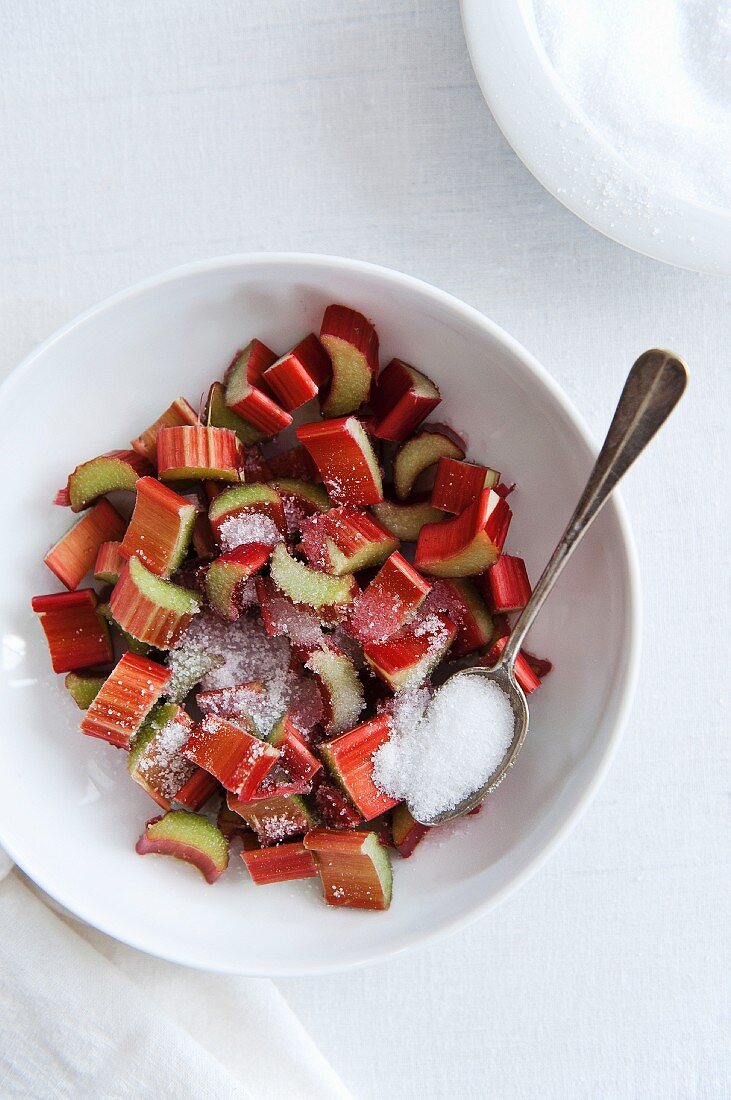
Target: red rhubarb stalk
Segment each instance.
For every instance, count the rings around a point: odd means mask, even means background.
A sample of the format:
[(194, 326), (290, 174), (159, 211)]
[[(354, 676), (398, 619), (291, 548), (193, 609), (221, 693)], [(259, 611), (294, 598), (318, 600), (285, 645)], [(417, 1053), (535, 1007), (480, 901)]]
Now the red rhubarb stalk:
[(84, 734), (105, 740), (118, 747), (128, 749), (132, 738), (137, 732), (154, 705), (163, 693), (170, 678), (170, 671), (159, 664), (144, 657), (127, 652), (122, 657), (89, 707), (81, 723), (81, 729)]
[(372, 401), (375, 418), (373, 433), (381, 439), (400, 442), (407, 439), (440, 403), (441, 397), (438, 389), (427, 376), (396, 357), (380, 374)]
[(101, 500), (88, 511), (49, 551), (44, 558), (44, 562), (65, 586), (70, 590), (76, 589), (83, 579), (93, 569), (100, 546), (105, 542), (118, 540), (122, 538), (125, 528), (125, 521), (107, 500)]
[(77, 591), (37, 596), (32, 599), (32, 608), (38, 615), (48, 643), (53, 668), (56, 673), (75, 671), (111, 662), (113, 654), (108, 624), (97, 612), (98, 599), (92, 588)]

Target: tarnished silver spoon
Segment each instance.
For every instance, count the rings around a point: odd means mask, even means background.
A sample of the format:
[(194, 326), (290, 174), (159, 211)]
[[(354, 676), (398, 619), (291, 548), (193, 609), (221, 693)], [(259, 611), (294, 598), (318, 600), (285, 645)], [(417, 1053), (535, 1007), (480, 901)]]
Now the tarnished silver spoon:
[[(482, 786), (463, 799), (459, 804), (426, 820), (416, 817), (423, 825), (435, 826), (451, 821), (472, 809), (501, 782), (519, 754), (528, 732), (529, 716), (527, 699), (514, 674), (514, 663), (526, 635), (573, 552), (620, 479), (666, 420), (684, 392), (687, 382), (687, 370), (682, 360), (668, 351), (654, 349), (643, 352), (630, 370), (606, 438), (575, 511), (541, 576), (527, 604), (515, 625), (496, 665), (491, 669), (475, 667), (459, 671), (445, 681), (452, 685), (455, 680), (476, 676), (496, 683), (508, 699), (514, 713), (514, 730), (511, 743), (501, 762)], [(430, 710), (443, 685), (432, 698), (425, 714), (427, 726)]]

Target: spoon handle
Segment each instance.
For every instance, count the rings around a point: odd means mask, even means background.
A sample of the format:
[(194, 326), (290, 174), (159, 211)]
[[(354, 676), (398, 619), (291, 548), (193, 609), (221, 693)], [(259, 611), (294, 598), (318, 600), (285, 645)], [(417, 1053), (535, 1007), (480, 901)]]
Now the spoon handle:
[(507, 669), (511, 667), (519, 651), (525, 636), (575, 548), (610, 495), (617, 483), (666, 420), (684, 392), (687, 381), (686, 367), (681, 359), (664, 350), (653, 349), (645, 352), (637, 359), (629, 373), (606, 438), (575, 511), (515, 626), (503, 651), (499, 664)]

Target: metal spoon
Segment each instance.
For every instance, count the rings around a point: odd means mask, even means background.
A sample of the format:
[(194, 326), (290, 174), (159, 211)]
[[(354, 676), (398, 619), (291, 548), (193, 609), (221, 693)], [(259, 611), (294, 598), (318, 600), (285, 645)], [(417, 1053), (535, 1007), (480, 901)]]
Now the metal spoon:
[[(514, 663), (526, 635), (574, 550), (621, 478), (668, 417), (685, 390), (687, 379), (686, 367), (682, 360), (668, 351), (653, 349), (643, 353), (630, 370), (605, 441), (577, 506), (532, 595), (514, 627), (496, 665), (491, 669), (475, 667), (462, 670), (449, 677), (449, 682), (470, 676), (478, 676), (496, 683), (508, 698), (514, 714), (514, 731), (511, 744), (501, 763), (484, 784), (451, 809), (442, 812), (427, 820), (416, 818), (424, 825), (435, 826), (451, 821), (472, 809), (501, 782), (519, 754), (528, 731), (529, 715), (526, 697), (514, 676)], [(437, 692), (430, 703), (425, 715), (426, 722)]]

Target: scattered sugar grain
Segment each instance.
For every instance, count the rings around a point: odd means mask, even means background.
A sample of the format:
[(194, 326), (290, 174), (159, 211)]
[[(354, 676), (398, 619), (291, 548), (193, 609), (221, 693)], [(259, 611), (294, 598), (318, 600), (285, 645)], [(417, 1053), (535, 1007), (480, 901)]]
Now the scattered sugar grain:
[(222, 548), (226, 553), (240, 546), (258, 543), (271, 546), (282, 540), (282, 535), (271, 517), (260, 513), (239, 513), (225, 519), (218, 530)]
[(393, 736), (374, 755), (373, 777), (377, 786), (392, 797), (406, 800), (417, 817), (428, 819), (455, 807), (465, 798), (483, 785), (503, 759), (512, 740), (514, 729), (514, 717), (508, 698), (496, 684), (478, 677), (459, 677), (447, 682), (437, 694), (427, 716), (424, 712), (423, 694), (419, 692), (408, 693), (393, 718)]

